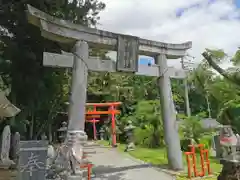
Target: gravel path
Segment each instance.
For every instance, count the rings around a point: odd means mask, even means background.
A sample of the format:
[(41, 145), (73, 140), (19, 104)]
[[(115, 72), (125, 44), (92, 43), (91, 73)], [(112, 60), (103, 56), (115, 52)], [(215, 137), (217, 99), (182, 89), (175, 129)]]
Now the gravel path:
[(89, 146), (86, 151), (90, 152), (89, 153), (89, 158), (88, 158), (94, 165), (93, 172), (96, 176), (92, 180), (173, 180), (176, 178), (163, 172), (162, 171), (152, 167), (148, 164), (145, 164), (138, 160), (133, 158), (126, 154), (120, 152), (116, 149), (98, 146)]

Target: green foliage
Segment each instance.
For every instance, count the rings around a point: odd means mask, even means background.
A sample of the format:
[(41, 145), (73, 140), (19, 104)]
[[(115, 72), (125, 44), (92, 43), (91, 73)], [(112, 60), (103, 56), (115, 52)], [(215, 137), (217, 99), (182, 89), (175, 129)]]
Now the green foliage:
[(198, 145), (200, 140), (203, 135), (209, 133), (207, 130), (202, 128), (200, 121), (201, 117), (197, 116), (190, 116), (192, 117), (187, 117), (180, 123), (180, 127), (179, 129), (182, 139), (193, 139)]
[(120, 120), (124, 125), (127, 121), (131, 120), (136, 127), (137, 127), (135, 131), (135, 139), (136, 143), (142, 146), (147, 147), (158, 147), (163, 145), (164, 144), (163, 135), (163, 128), (162, 121), (161, 117), (160, 104), (158, 100), (150, 100), (146, 101), (140, 101), (134, 106), (134, 110), (131, 115), (122, 117)]
[(180, 124), (179, 133), (180, 133), (181, 141), (181, 148), (183, 151), (187, 151), (189, 150), (189, 146), (192, 142), (192, 139), (194, 144), (204, 144), (204, 147), (209, 149), (211, 146), (211, 144), (212, 136), (215, 131), (214, 129), (204, 129), (201, 124), (200, 121), (204, 116), (205, 118), (205, 114), (204, 112), (195, 116), (187, 117), (184, 118)]
[(221, 68), (218, 64), (218, 62), (221, 62), (225, 59), (222, 56), (222, 60), (217, 60), (216, 54), (213, 53), (208, 51), (203, 54), (207, 61), (218, 73), (224, 77), (225, 78), (219, 77), (215, 77), (213, 83), (212, 83), (208, 85), (208, 89), (217, 104), (217, 117), (219, 121), (223, 124), (228, 125), (232, 125), (237, 133), (240, 130), (239, 125), (239, 113), (237, 113), (239, 110), (239, 103), (240, 97), (239, 99), (240, 81), (240, 74), (237, 65), (238, 65), (239, 57), (239, 49), (235, 54), (231, 59), (231, 60), (235, 66), (230, 69), (225, 70)]
[(212, 146), (212, 135), (204, 135), (200, 140), (200, 144), (204, 144), (204, 148), (206, 149), (210, 149)]
[[(143, 128), (139, 128), (139, 127), (135, 129), (134, 136), (135, 144), (140, 146), (142, 147), (146, 147), (150, 148), (155, 147), (161, 143), (162, 146), (163, 144), (163, 143), (159, 141), (160, 142), (155, 142), (155, 140), (153, 134), (154, 129), (153, 126), (149, 125), (147, 125)], [(157, 132), (156, 134), (158, 134)], [(160, 136), (160, 133), (159, 134)]]
[(232, 58), (231, 61), (235, 66), (239, 65), (240, 61), (240, 49), (238, 49), (235, 54)]
[(227, 55), (224, 51), (223, 49), (208, 49), (207, 47), (206, 52), (207, 52), (213, 55), (214, 58), (218, 63), (223, 61), (224, 59)]

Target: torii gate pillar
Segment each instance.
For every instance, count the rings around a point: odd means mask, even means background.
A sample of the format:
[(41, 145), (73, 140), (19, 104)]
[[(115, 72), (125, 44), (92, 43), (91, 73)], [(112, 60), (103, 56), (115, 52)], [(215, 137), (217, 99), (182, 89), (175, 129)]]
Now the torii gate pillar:
[(68, 180), (76, 179), (80, 179), (82, 176), (82, 172), (80, 168), (79, 164), (82, 160), (83, 152), (83, 143), (87, 141), (87, 136), (84, 130), (85, 124), (85, 110), (86, 96), (87, 86), (88, 68), (86, 62), (88, 59), (88, 55), (89, 51), (88, 47), (88, 43), (80, 40), (76, 42), (73, 48), (73, 54), (74, 54), (72, 70), (72, 80), (70, 100), (69, 113), (69, 121), (67, 135), (65, 142), (68, 146), (68, 148), (72, 149), (73, 156), (70, 157), (72, 165), (73, 175), (69, 176)]
[(87, 86), (88, 68), (86, 62), (88, 59), (88, 54), (89, 50), (88, 47), (88, 43), (87, 43), (83, 41), (77, 41), (75, 45), (73, 50), (74, 54), (74, 59), (72, 73), (72, 81), (71, 92), (70, 101), (69, 118), (68, 131), (80, 131), (84, 132), (85, 120), (85, 112), (86, 94)]
[(176, 121), (176, 112), (174, 112), (175, 108), (173, 103), (173, 99), (170, 79), (167, 66), (167, 60), (165, 55), (163, 54), (159, 54), (156, 59), (156, 63), (159, 67), (159, 83), (160, 99), (161, 109), (164, 128), (164, 136), (167, 148), (167, 153), (169, 164), (173, 169), (177, 170), (181, 170), (183, 165), (182, 158), (182, 154), (180, 150), (180, 143), (179, 138), (178, 129)]

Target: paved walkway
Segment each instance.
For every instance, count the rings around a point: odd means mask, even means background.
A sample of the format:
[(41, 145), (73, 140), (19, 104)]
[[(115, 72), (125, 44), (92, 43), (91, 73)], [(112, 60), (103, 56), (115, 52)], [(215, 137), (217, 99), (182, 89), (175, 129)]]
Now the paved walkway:
[(144, 164), (140, 161), (133, 158), (126, 154), (120, 152), (116, 149), (109, 148), (105, 147), (101, 147), (96, 145), (88, 147), (86, 151), (90, 152), (89, 157), (90, 155), (89, 160), (93, 162), (95, 167), (93, 168), (93, 172), (96, 176), (92, 180), (174, 180), (175, 178), (163, 172), (154, 168), (147, 164)]

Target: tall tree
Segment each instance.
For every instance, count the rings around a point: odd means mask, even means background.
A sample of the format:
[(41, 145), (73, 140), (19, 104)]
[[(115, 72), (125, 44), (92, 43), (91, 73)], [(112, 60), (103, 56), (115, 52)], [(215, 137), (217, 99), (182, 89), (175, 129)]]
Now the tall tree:
[[(206, 51), (202, 54), (203, 56), (211, 67), (217, 71), (218, 73), (224, 77), (224, 79), (219, 79), (221, 78), (216, 79), (211, 88), (212, 94), (216, 99), (216, 100), (220, 101), (219, 106), (219, 112), (218, 116), (222, 123), (225, 124), (229, 124), (235, 126), (236, 124), (237, 129), (240, 130), (240, 127), (237, 127), (239, 114), (237, 113), (239, 110), (240, 96), (239, 91), (240, 93), (240, 80), (239, 71), (237, 67), (236, 66), (232, 68), (225, 70), (224, 69), (220, 67), (219, 62), (220, 63), (225, 60), (228, 56), (221, 50), (212, 50), (206, 49)], [(238, 65), (239, 61), (239, 49), (235, 54), (231, 60), (233, 63), (233, 65)]]
[[(20, 119), (28, 119), (31, 123), (30, 138), (32, 138), (34, 128), (42, 130), (44, 128), (38, 128), (38, 124), (46, 124), (41, 121), (47, 121), (54, 108), (54, 113), (58, 110), (66, 97), (69, 88), (65, 85), (69, 80), (69, 76), (64, 70), (48, 69), (42, 67), (42, 55), (44, 50), (52, 52), (60, 52), (60, 46), (54, 42), (42, 38), (39, 29), (29, 24), (26, 17), (25, 11), (27, 3), (54, 16), (68, 20), (74, 23), (78, 23), (90, 26), (91, 25), (95, 26), (99, 18), (98, 13), (105, 8), (105, 4), (97, 0), (89, 0), (83, 1), (75, 0), (71, 1), (65, 0), (48, 0), (36, 1), (32, 0), (20, 1), (14, 1), (2, 0), (0, 7), (0, 64), (0, 70), (2, 78), (5, 83), (11, 90), (10, 100), (22, 109), (22, 113), (17, 117)], [(33, 122), (38, 119), (41, 123)]]

